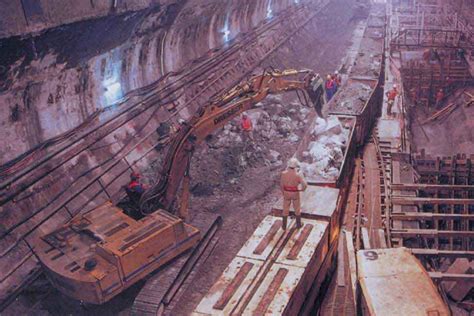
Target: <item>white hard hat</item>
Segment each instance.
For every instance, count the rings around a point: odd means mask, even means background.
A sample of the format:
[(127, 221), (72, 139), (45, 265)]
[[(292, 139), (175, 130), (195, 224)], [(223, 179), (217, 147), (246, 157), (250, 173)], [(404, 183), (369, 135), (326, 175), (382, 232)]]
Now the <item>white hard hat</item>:
[(338, 70), (336, 70), (335, 73), (336, 75), (339, 74)]
[(294, 157), (292, 158), (288, 161), (287, 167), (288, 165), (288, 168), (294, 169), (298, 167), (299, 165), (299, 161), (295, 158)]
[(395, 84), (394, 83), (393, 88), (397, 88), (397, 85)]

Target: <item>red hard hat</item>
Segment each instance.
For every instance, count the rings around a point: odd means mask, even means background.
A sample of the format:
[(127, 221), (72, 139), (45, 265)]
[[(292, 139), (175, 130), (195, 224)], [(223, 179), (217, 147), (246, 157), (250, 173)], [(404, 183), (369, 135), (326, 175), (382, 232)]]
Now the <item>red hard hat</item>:
[(140, 178), (140, 174), (137, 172), (133, 172), (130, 174), (130, 178), (133, 179), (138, 179)]

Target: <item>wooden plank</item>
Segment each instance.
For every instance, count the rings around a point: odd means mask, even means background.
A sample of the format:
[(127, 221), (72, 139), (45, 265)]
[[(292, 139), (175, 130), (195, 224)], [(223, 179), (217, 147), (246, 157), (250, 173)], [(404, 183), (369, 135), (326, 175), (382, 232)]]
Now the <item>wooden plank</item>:
[(231, 282), (227, 286), (219, 299), (213, 306), (213, 308), (219, 310), (223, 310), (237, 290), (242, 284), (245, 279), (251, 270), (253, 268), (254, 264), (250, 262), (245, 262), (243, 266), (242, 266), (237, 274)]
[(296, 260), (300, 252), (307, 240), (314, 226), (310, 224), (306, 224), (303, 229), (303, 230), (296, 241), (295, 242), (288, 255), (287, 254), (287, 259), (292, 260)]
[(344, 250), (344, 245), (345, 239), (344, 232), (342, 232), (339, 237), (338, 246), (338, 253), (337, 274), (337, 284), (340, 288), (345, 286), (345, 263), (344, 259), (345, 255)]
[(391, 220), (400, 220), (404, 221), (415, 220), (450, 220), (457, 219), (470, 220), (474, 220), (474, 214), (457, 214), (453, 213), (447, 214), (442, 213), (414, 212), (405, 212), (401, 213), (392, 213)]
[(378, 229), (378, 231), (380, 243), (381, 248), (387, 248), (387, 245), (385, 237), (385, 233), (383, 229)]
[(474, 274), (456, 274), (452, 273), (432, 272), (428, 272), (429, 276), (433, 279), (439, 281), (468, 281), (474, 283)]
[(420, 229), (405, 229), (403, 230), (392, 230), (392, 236), (397, 237), (447, 237), (445, 238), (452, 237), (467, 237), (474, 238), (474, 231), (446, 231), (442, 230)]
[(282, 221), (280, 220), (276, 220), (272, 225), (270, 229), (264, 237), (257, 246), (253, 252), (254, 254), (261, 255), (267, 247), (269, 244), (275, 237), (278, 231), (281, 227), (282, 225)]
[(362, 227), (361, 229), (362, 233), (362, 237), (364, 246), (364, 249), (371, 249), (371, 247), (369, 235), (368, 231), (366, 227)]
[(285, 278), (288, 273), (288, 269), (280, 268), (263, 296), (256, 309), (254, 314), (259, 315), (264, 315), (274, 298), (277, 292), (280, 288)]
[(346, 244), (349, 261), (350, 278), (352, 290), (355, 309), (356, 311), (357, 309), (357, 270), (356, 257), (353, 242), (353, 237), (351, 232), (345, 231), (344, 232), (346, 239)]
[(425, 198), (405, 196), (392, 196), (392, 203), (396, 205), (428, 205), (426, 204), (435, 205), (443, 204), (456, 205), (460, 205), (464, 204), (469, 205), (474, 205), (474, 199), (465, 199), (443, 198)]
[(465, 258), (474, 259), (474, 251), (464, 251), (448, 250), (426, 249), (417, 249), (414, 248), (410, 249), (413, 254), (417, 256), (434, 257), (439, 257), (460, 258)]
[(414, 184), (404, 183), (395, 183), (390, 186), (392, 186), (392, 190), (414, 190), (433, 191), (452, 190), (457, 191), (474, 190), (474, 186), (472, 185), (448, 185), (430, 184), (412, 183)]

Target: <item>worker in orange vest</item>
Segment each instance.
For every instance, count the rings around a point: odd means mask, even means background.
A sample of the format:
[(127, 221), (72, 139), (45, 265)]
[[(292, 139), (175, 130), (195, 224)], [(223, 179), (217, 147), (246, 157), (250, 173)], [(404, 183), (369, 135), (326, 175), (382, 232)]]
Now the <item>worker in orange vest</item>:
[(442, 88), (440, 88), (437, 93), (436, 95), (435, 102), (436, 100), (435, 106), (438, 107), (440, 106), (445, 97), (445, 96), (444, 92)]
[(283, 198), (283, 221), (282, 226), (283, 230), (286, 230), (287, 224), (287, 220), (289, 213), (290, 207), (292, 204), (295, 212), (297, 228), (299, 228), (302, 226), (301, 219), (301, 213), (300, 192), (306, 190), (307, 184), (303, 176), (297, 170), (299, 163), (296, 158), (291, 158), (288, 162), (287, 169), (281, 173), (280, 187), (282, 192)]
[(397, 97), (399, 93), (396, 85), (393, 85), (393, 87), (391, 90), (386, 93), (387, 99), (387, 115), (391, 117), (392, 113), (391, 111), (394, 103), (395, 103), (396, 97)]
[(244, 142), (253, 141), (253, 124), (251, 119), (245, 114), (242, 115), (241, 124), (241, 129), (243, 133), (243, 138)]

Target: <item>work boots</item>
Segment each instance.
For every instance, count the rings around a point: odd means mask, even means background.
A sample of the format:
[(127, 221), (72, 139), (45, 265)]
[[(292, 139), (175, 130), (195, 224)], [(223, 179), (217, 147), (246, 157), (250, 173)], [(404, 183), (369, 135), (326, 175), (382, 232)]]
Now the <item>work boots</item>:
[(283, 216), (282, 227), (283, 230), (286, 230), (287, 226), (287, 216)]
[(297, 214), (296, 219), (296, 223), (297, 229), (301, 228), (302, 226), (301, 216), (298, 216)]

